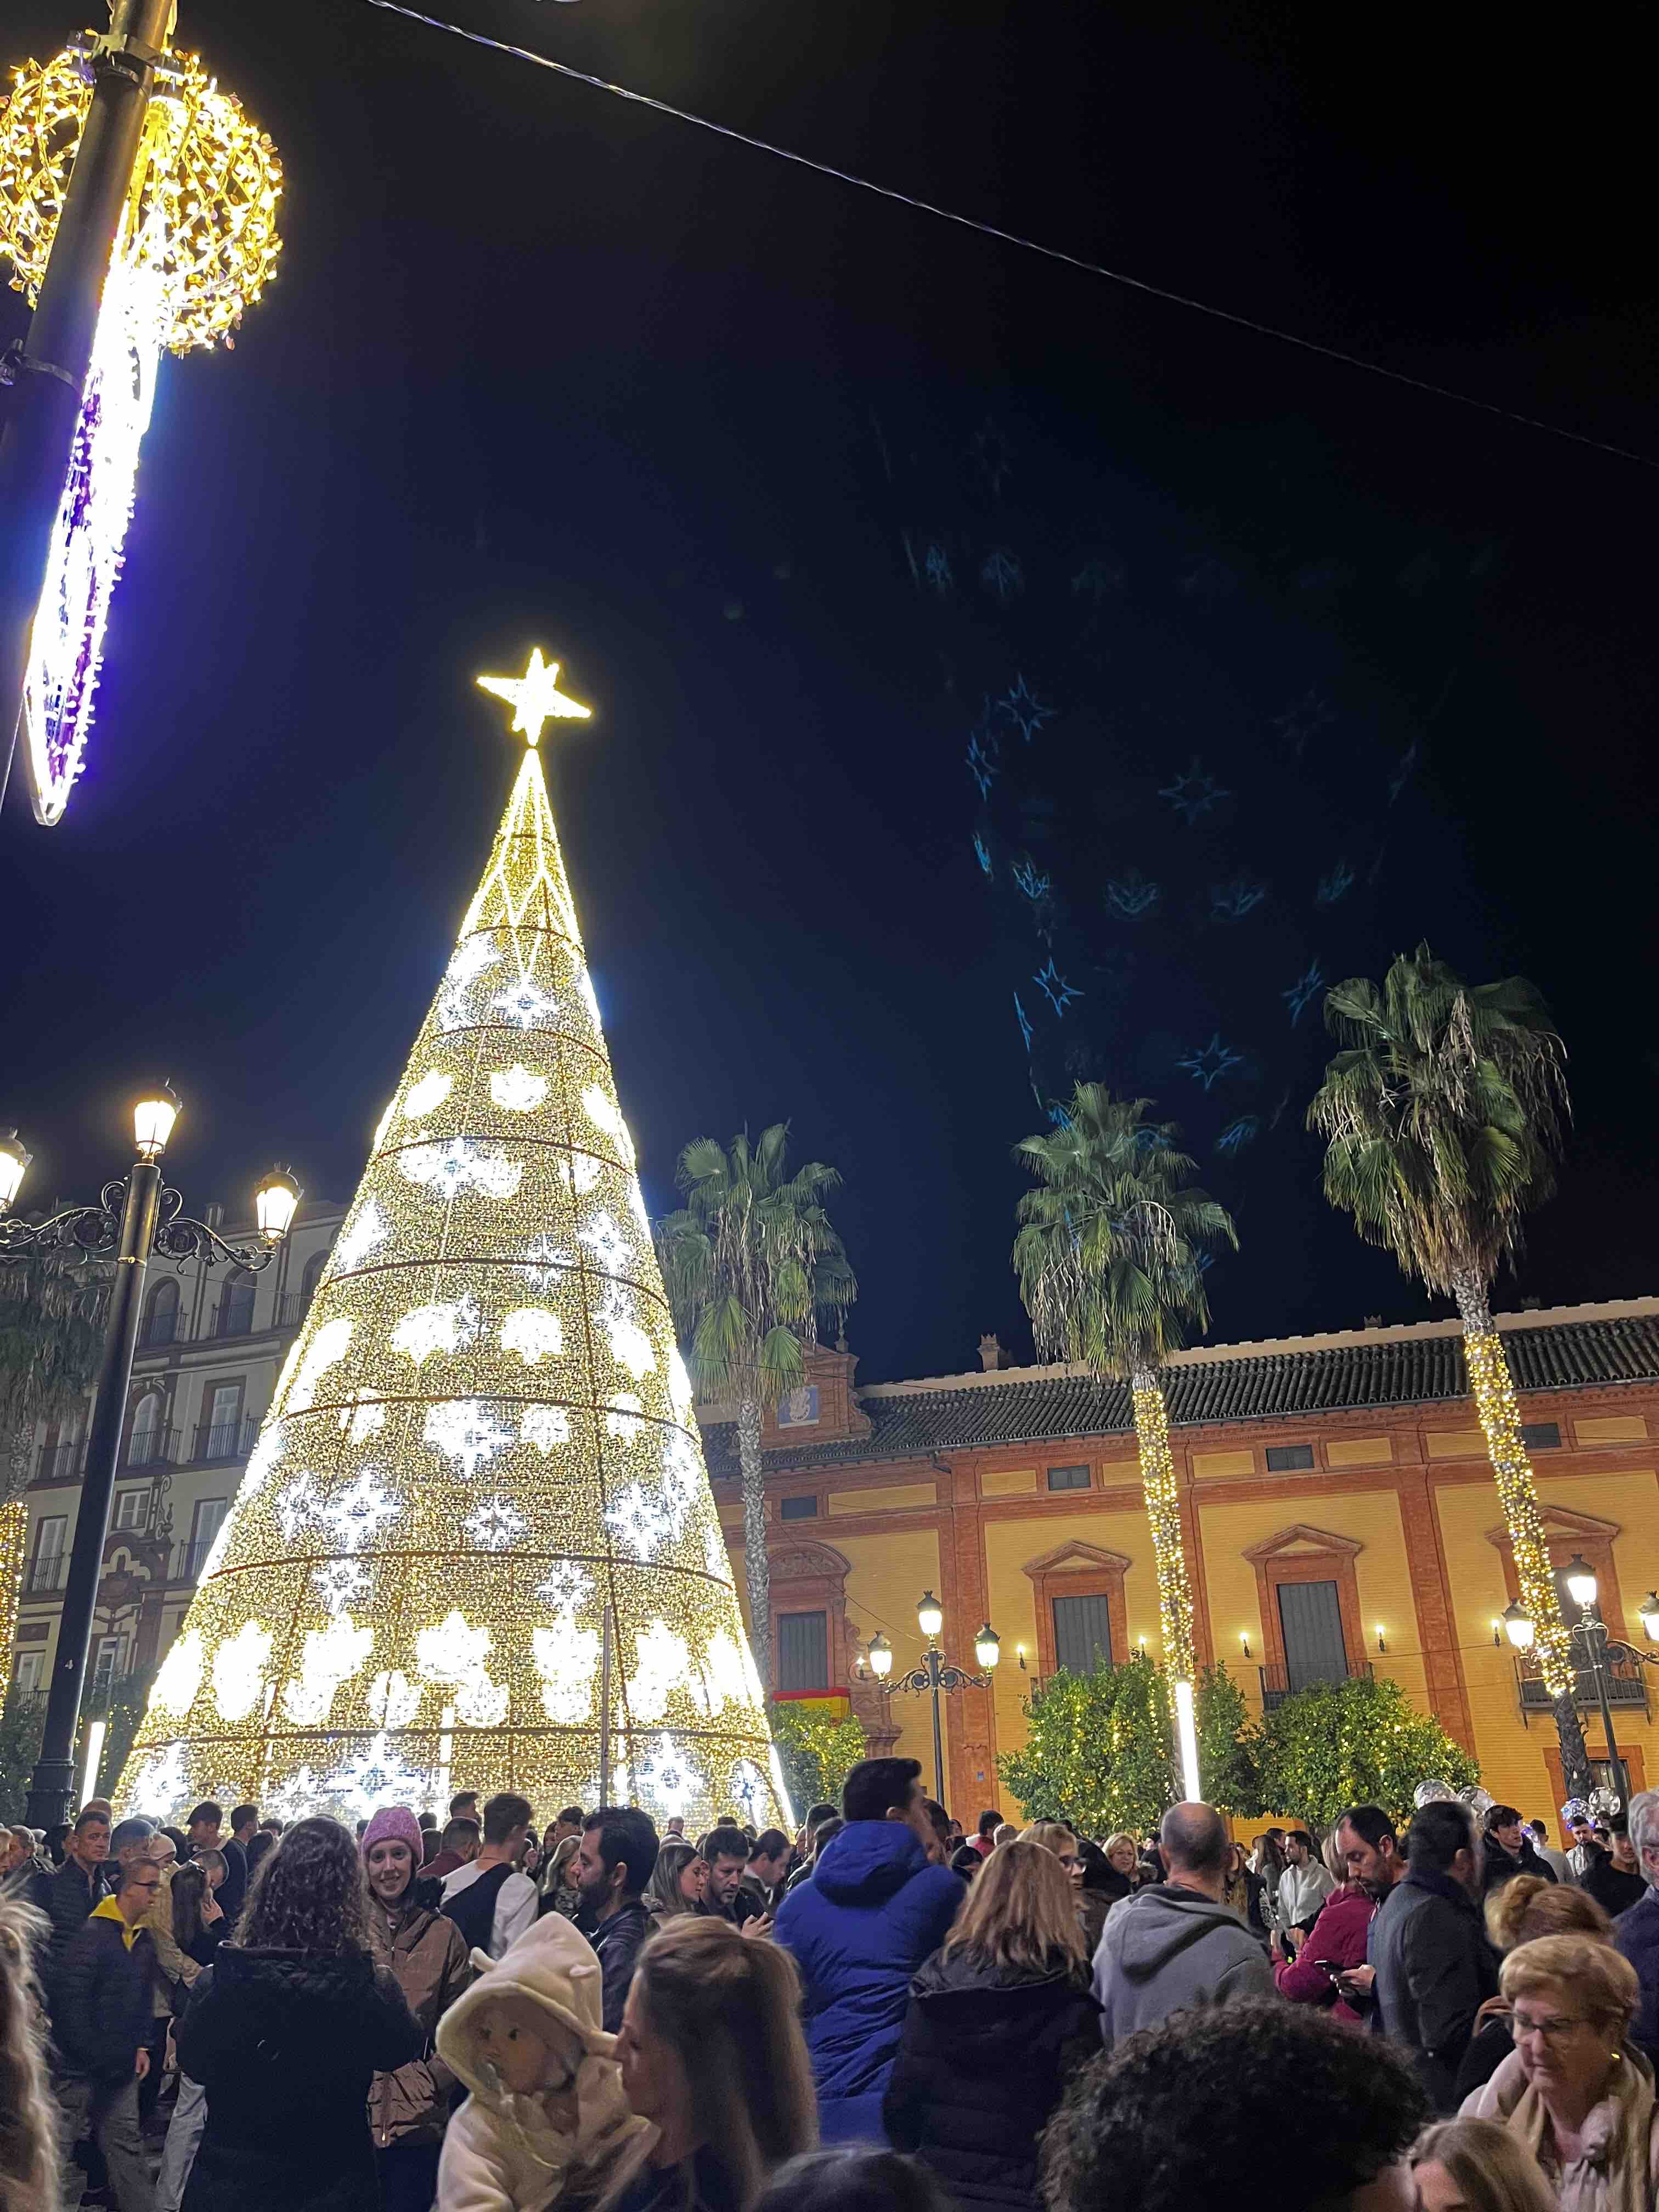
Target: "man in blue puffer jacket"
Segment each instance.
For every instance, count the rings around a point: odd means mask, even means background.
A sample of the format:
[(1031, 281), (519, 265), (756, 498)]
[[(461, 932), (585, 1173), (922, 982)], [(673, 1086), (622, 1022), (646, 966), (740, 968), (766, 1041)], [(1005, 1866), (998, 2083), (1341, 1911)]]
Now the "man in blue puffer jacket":
[(849, 1772), (842, 1790), (843, 1827), (821, 1853), (812, 1877), (788, 1892), (776, 1913), (775, 1938), (795, 1959), (804, 1984), (804, 2023), (817, 2094), (822, 2141), (884, 2142), (881, 2103), (896, 2060), (913, 1974), (942, 1942), (966, 1893), (963, 1881), (939, 1860), (915, 1760), (890, 1758), (862, 1761)]

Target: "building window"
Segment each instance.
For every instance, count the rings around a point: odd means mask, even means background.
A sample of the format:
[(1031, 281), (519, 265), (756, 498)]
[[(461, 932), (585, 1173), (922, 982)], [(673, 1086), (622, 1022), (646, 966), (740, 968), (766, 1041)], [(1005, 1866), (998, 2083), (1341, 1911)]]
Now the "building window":
[(828, 1613), (821, 1612), (781, 1613), (778, 1617), (778, 1664), (780, 1689), (786, 1692), (820, 1690), (829, 1687)]
[(30, 1593), (44, 1593), (58, 1589), (63, 1576), (68, 1525), (66, 1515), (45, 1516), (37, 1522), (34, 1548), (27, 1582)]
[(238, 1456), (244, 1384), (240, 1379), (214, 1385), (207, 1395), (204, 1419), (198, 1431), (196, 1457), (199, 1460), (222, 1460)]
[(179, 1579), (192, 1582), (198, 1577), (226, 1514), (228, 1500), (222, 1498), (199, 1499), (194, 1509), (191, 1536)]
[(1108, 1596), (1104, 1594), (1057, 1596), (1052, 1601), (1056, 1667), (1083, 1674), (1093, 1674), (1101, 1663), (1112, 1664), (1113, 1656)]
[(1279, 1583), (1277, 1595), (1285, 1653), (1288, 1691), (1292, 1694), (1315, 1682), (1341, 1680), (1348, 1675), (1348, 1662), (1343, 1636), (1338, 1584), (1335, 1581)]
[(244, 1269), (234, 1269), (222, 1292), (217, 1312), (216, 1334), (222, 1337), (247, 1334), (252, 1330), (256, 1279)]
[(13, 1680), (15, 1688), (21, 1697), (33, 1697), (40, 1692), (45, 1654), (40, 1650), (20, 1652), (15, 1662)]
[(818, 1504), (817, 1497), (813, 1496), (785, 1498), (781, 1500), (780, 1516), (784, 1522), (817, 1517)]
[(320, 1279), (327, 1257), (327, 1253), (316, 1253), (307, 1261), (301, 1278), (301, 1294), (302, 1305), (307, 1307)]
[(115, 1684), (125, 1672), (125, 1638), (119, 1636), (108, 1636), (100, 1639), (96, 1644), (88, 1700), (90, 1709), (95, 1712), (108, 1704)]
[(1306, 1444), (1268, 1446), (1266, 1451), (1266, 1466), (1268, 1472), (1285, 1472), (1311, 1469), (1316, 1462), (1313, 1447)]
[(1088, 1464), (1051, 1468), (1047, 1470), (1047, 1488), (1051, 1492), (1088, 1490), (1091, 1486), (1091, 1471)]
[(1522, 1438), (1524, 1448), (1529, 1451), (1560, 1449), (1562, 1442), (1559, 1424), (1553, 1421), (1522, 1424)]
[(162, 1346), (173, 1343), (177, 1336), (180, 1303), (179, 1282), (175, 1278), (163, 1278), (151, 1291), (146, 1309), (143, 1340), (146, 1346)]
[(125, 1533), (142, 1533), (146, 1527), (148, 1516), (147, 1510), (149, 1492), (148, 1486), (142, 1487), (129, 1487), (117, 1492), (112, 1526), (115, 1530)]
[(159, 1392), (151, 1391), (141, 1399), (133, 1417), (127, 1455), (128, 1465), (137, 1467), (150, 1465), (163, 1456), (164, 1428), (163, 1425), (164, 1399)]

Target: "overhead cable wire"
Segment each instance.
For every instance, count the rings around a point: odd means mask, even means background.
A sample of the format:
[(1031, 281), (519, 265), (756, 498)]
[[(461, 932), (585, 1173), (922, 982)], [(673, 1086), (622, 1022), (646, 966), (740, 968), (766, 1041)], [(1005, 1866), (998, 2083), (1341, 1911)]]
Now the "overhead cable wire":
[(553, 73), (915, 210), (1149, 296), (1419, 392), (1647, 468), (1659, 470), (1657, 459), (1416, 376), (1110, 267), (884, 185), (585, 71), (541, 53), (422, 12), (397, 0), (368, 0), (366, 4)]

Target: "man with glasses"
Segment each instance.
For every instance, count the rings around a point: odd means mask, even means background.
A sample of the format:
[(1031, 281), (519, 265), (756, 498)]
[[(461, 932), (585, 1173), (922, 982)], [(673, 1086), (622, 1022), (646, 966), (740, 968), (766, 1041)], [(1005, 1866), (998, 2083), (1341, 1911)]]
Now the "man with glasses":
[(66, 2072), (57, 2082), (66, 2166), (76, 2142), (89, 2132), (105, 2158), (118, 2212), (151, 2212), (155, 2194), (138, 2112), (138, 2086), (148, 2072), (154, 1953), (150, 1937), (139, 1925), (157, 1895), (162, 1877), (152, 1855), (154, 1828), (147, 1820), (120, 1822), (110, 1838), (112, 1856), (118, 1864), (118, 1887), (94, 1908), (70, 1943), (61, 1961), (52, 2008), (53, 2036)]
[(1649, 1790), (1632, 1796), (1627, 1815), (1629, 1835), (1641, 1874), (1647, 1886), (1644, 1894), (1618, 1917), (1613, 1937), (1615, 1948), (1637, 1971), (1640, 1990), (1638, 2012), (1632, 2030), (1632, 2039), (1659, 2067), (1659, 1792)]

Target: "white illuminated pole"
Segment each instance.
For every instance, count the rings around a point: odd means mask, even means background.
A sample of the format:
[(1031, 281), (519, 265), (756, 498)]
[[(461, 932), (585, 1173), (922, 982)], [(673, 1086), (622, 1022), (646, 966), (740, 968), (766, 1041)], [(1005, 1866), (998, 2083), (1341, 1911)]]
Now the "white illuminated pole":
[(106, 1732), (106, 1721), (100, 1719), (90, 1721), (88, 1725), (84, 1764), (80, 1802), (83, 1808), (94, 1794)]
[(1194, 1693), (1192, 1683), (1179, 1680), (1175, 1686), (1175, 1705), (1177, 1738), (1186, 1798), (1190, 1802), (1201, 1802), (1200, 1778), (1195, 1728)]
[(445, 1811), (446, 1821), (453, 1779), (453, 1735), (456, 1717), (455, 1706), (445, 1705), (441, 1717), (439, 1746), (438, 1798)]

